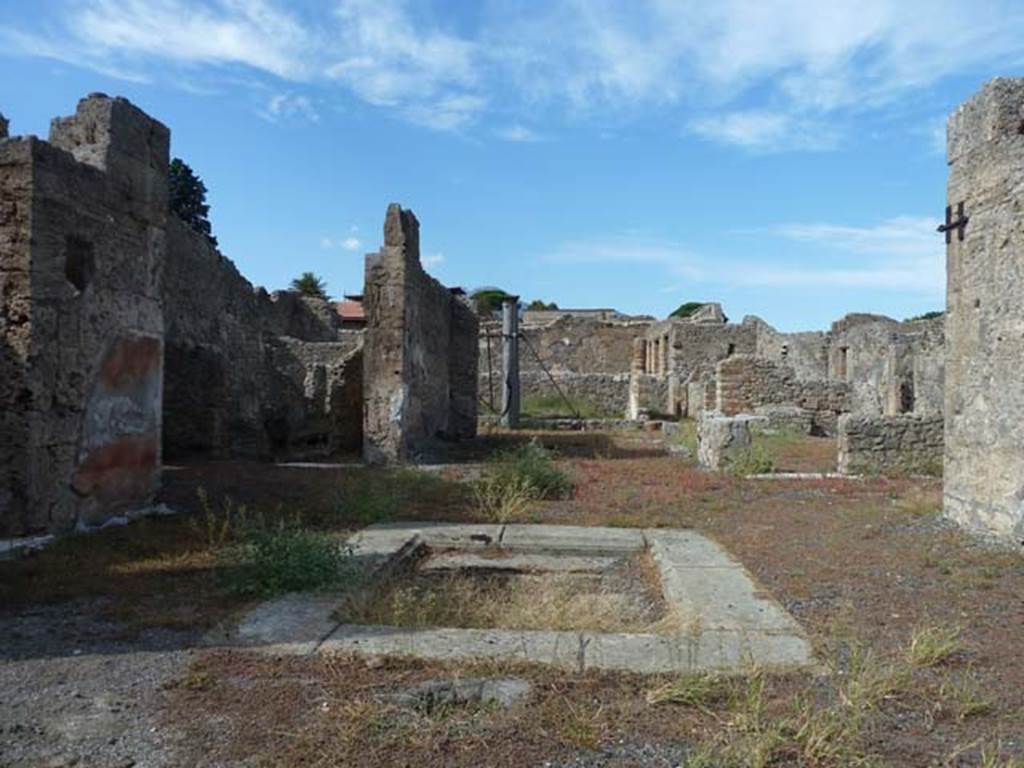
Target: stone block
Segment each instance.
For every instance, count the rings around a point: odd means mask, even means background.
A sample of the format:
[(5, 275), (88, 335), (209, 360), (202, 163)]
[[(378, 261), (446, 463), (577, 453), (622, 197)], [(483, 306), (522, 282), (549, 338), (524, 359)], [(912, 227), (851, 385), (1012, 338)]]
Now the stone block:
[(717, 412), (706, 412), (701, 415), (698, 425), (698, 462), (704, 469), (715, 470), (724, 469), (742, 453), (751, 447), (751, 423), (764, 423), (764, 420), (750, 415), (726, 416)]

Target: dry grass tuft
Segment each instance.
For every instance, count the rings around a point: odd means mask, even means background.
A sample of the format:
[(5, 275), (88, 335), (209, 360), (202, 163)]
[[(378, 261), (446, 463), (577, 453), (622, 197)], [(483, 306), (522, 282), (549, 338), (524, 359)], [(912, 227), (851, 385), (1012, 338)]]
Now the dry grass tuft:
[(662, 610), (662, 604), (653, 596), (649, 601), (638, 595), (607, 586), (601, 578), (576, 574), (526, 573), (511, 575), (457, 572), (443, 575), (417, 575), (407, 582), (397, 578), (389, 583), (364, 584), (345, 593), (335, 615), (345, 622), (418, 628), (441, 627), (610, 632), (676, 632), (681, 624), (674, 614)]
[(961, 631), (960, 627), (951, 627), (933, 626), (919, 629), (914, 632), (907, 653), (910, 663), (917, 667), (932, 667), (942, 663), (964, 650), (965, 646), (960, 637)]

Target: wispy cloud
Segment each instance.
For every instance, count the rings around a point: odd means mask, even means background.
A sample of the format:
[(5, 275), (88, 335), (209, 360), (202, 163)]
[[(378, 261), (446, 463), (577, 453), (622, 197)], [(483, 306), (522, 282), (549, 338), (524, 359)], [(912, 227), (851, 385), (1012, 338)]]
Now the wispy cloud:
[(362, 241), (354, 236), (337, 239), (327, 236), (321, 238), (320, 246), (323, 250), (339, 249), (351, 252), (359, 250), (362, 246)]
[(495, 136), (504, 141), (522, 143), (534, 143), (542, 141), (543, 137), (537, 132), (520, 124), (514, 124), (500, 128), (495, 131)]
[(435, 267), (441, 264), (446, 260), (442, 253), (432, 253), (430, 254), (425, 254), (421, 259), (422, 266), (425, 268), (430, 268)]
[(688, 127), (691, 132), (710, 140), (725, 144), (735, 145), (752, 151), (782, 151), (791, 149), (826, 150), (834, 148), (840, 139), (835, 129), (822, 122), (797, 118), (785, 113), (755, 110), (724, 113), (692, 120)]
[(666, 0), (555, 0), (542, 4), (518, 0), (485, 4), (461, 23), (412, 0), (347, 0), (286, 6), (282, 0), (66, 0), (38, 13), (36, 20), (0, 27), (4, 53), (54, 58), (126, 78), (179, 78), (167, 63), (191, 74), (202, 65), (222, 72), (243, 67), (272, 82), (274, 91), (300, 96), (300, 85), (314, 82), (328, 93), (332, 86), (376, 107), (436, 130), (459, 131), (484, 121), (488, 131), (512, 141), (530, 140), (535, 132), (522, 125), (530, 116), (565, 111), (633, 114), (638, 109), (677, 110), (680, 123), (701, 136), (755, 150), (830, 148), (842, 137), (842, 126), (868, 110), (883, 109), (952, 75), (988, 72), (1023, 64), (1024, 6), (1013, 0), (863, 0), (857, 3), (822, 3), (817, 0), (723, 0), (713, 3)]
[(789, 240), (818, 245), (824, 248), (867, 255), (936, 258), (942, 255), (941, 239), (936, 236), (936, 228), (940, 222), (930, 217), (898, 216), (871, 226), (855, 226), (820, 223), (796, 223), (779, 225), (770, 230), (777, 236)]
[[(925, 217), (900, 216), (868, 227), (822, 223), (796, 223), (779, 225), (768, 230), (767, 235), (781, 241), (815, 246), (815, 256), (783, 258), (770, 263), (733, 260), (728, 270), (721, 270), (720, 263), (678, 242), (621, 234), (601, 238), (563, 243), (541, 257), (554, 263), (645, 265), (660, 272), (660, 278), (710, 286), (786, 287), (863, 288), (940, 297), (944, 288), (945, 277), (941, 239), (936, 237), (937, 220)], [(848, 265), (851, 253), (857, 256), (856, 266)]]
[(265, 108), (259, 113), (266, 119), (273, 122), (284, 119), (291, 119), (300, 118), (315, 123), (319, 122), (320, 116), (311, 99), (307, 96), (290, 93), (281, 93), (273, 96), (269, 99)]

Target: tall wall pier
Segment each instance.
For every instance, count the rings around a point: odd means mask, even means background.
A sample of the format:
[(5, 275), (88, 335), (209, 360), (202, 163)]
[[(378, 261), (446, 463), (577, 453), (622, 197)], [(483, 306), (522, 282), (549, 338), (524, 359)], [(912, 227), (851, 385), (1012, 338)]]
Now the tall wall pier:
[(439, 441), (472, 437), (477, 433), (478, 319), (459, 293), (444, 287), (424, 271), (420, 262), (419, 224), (414, 214), (394, 203), (388, 207), (384, 225), (384, 244), (380, 251), (366, 256), (364, 306), (367, 319), (364, 352), (364, 458), (371, 463), (403, 461), (429, 455), (439, 448)]
[(995, 79), (953, 113), (948, 121), (948, 199), (951, 226), (947, 241), (947, 285), (944, 506), (947, 515), (965, 526), (1021, 542), (1024, 536), (1024, 273), (1024, 79)]
[(53, 120), (48, 143), (33, 137), (0, 138), (0, 507), (0, 535), (15, 536), (98, 525), (113, 515), (131, 514), (151, 505), (160, 475), (164, 325), (161, 291), (167, 212), (168, 129), (122, 99), (95, 94), (79, 102), (75, 116)]

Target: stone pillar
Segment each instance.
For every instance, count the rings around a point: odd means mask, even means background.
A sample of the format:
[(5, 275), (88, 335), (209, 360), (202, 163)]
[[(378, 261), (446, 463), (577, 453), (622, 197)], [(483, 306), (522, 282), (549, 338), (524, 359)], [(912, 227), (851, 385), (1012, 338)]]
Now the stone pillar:
[(647, 342), (641, 337), (633, 339), (633, 345), (630, 372), (628, 407), (626, 417), (631, 420), (637, 420), (639, 416), (640, 404), (641, 378), (645, 375), (647, 348)]
[(948, 123), (947, 150), (950, 169), (947, 201), (955, 222), (961, 202), (968, 221), (962, 232), (952, 229), (947, 247), (947, 307), (946, 320), (944, 509), (947, 516), (968, 527), (1019, 541), (1024, 537), (1024, 377), (1020, 374), (1024, 351), (1024, 146), (1024, 79), (993, 79), (952, 114)]

